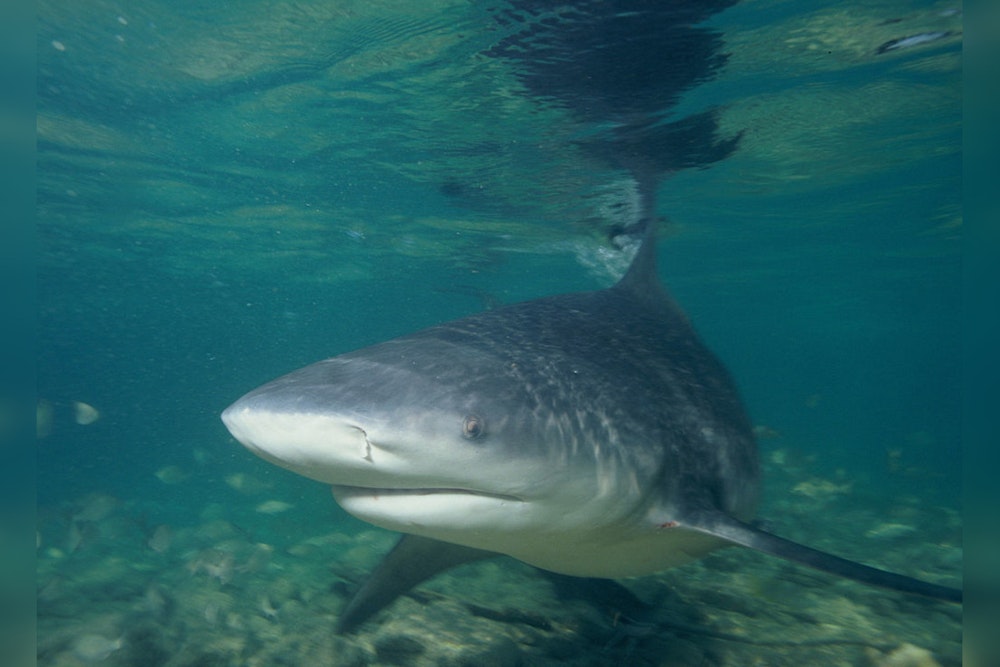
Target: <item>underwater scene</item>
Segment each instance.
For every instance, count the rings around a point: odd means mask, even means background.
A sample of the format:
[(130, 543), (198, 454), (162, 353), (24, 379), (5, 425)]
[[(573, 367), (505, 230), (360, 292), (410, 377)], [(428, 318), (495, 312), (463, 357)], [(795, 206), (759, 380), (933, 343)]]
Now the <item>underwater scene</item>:
[[(304, 665), (566, 665), (934, 667), (962, 665), (961, 242), (962, 4), (953, 1), (705, 0), (700, 2), (475, 0), (235, 0), (225, 3), (92, 0), (40, 1), (37, 28), (37, 653), (17, 665), (173, 667)], [(462, 407), (452, 432), (434, 421), (441, 402)], [(269, 385), (284, 374), (356, 350), (360, 352)], [(345, 443), (356, 450), (349, 465), (328, 458)], [(643, 379), (665, 365), (672, 369), (665, 387)], [(314, 377), (343, 365), (337, 386)], [(663, 338), (645, 333), (649, 322), (666, 323)], [(385, 465), (407, 483), (378, 478)], [(600, 383), (579, 368), (600, 368)]]

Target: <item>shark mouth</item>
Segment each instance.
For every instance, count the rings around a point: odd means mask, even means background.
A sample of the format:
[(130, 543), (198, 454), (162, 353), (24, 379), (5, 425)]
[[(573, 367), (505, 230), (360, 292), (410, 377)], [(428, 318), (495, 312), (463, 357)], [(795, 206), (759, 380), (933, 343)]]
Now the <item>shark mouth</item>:
[(526, 500), (509, 495), (474, 492), (467, 489), (422, 487), (414, 488), (383, 488), (334, 485), (332, 489), (334, 500), (348, 513), (360, 519), (387, 529), (420, 534), (439, 539), (490, 528), (494, 530), (512, 518), (523, 519), (529, 504)]
[(369, 498), (376, 501), (381, 497), (395, 498), (438, 495), (439, 496), (469, 496), (493, 499), (504, 502), (513, 502), (520, 503), (525, 501), (517, 496), (502, 494), (476, 491), (458, 488), (439, 488), (427, 487), (405, 488), (386, 488), (338, 485), (332, 485), (331, 489), (334, 497), (339, 503), (355, 498)]

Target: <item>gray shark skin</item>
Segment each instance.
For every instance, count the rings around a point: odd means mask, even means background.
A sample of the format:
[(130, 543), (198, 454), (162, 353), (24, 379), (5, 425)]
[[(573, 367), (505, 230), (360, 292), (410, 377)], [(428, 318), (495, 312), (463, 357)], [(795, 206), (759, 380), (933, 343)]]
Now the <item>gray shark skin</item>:
[[(683, 564), (724, 546), (739, 545), (865, 583), (959, 603), (962, 591), (865, 566), (799, 545), (748, 525), (760, 495), (760, 468), (750, 423), (728, 372), (702, 342), (655, 275), (655, 232), (650, 215), (643, 244), (625, 277), (609, 289), (541, 298), (474, 315), (310, 365), (251, 391), (223, 412), (222, 419), (234, 437), (265, 460), (332, 486), (334, 498), (347, 512), (372, 524), (407, 534), (367, 580), (343, 613), (337, 629), (349, 632), (421, 581), (460, 564), (503, 553), (548, 571), (580, 577), (613, 578), (648, 574)], [(655, 210), (649, 196), (644, 210)]]

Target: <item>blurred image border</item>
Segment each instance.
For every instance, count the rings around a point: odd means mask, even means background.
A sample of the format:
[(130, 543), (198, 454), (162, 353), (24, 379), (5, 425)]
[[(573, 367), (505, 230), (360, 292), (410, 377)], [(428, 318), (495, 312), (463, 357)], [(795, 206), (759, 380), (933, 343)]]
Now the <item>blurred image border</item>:
[(963, 150), (963, 203), (965, 223), (964, 282), (964, 399), (963, 450), (965, 477), (965, 611), (964, 664), (975, 667), (1000, 664), (1000, 639), (995, 630), (1000, 619), (1000, 539), (1000, 483), (1000, 421), (997, 413), (1000, 406), (1000, 277), (1000, 123), (1000, 66), (1000, 4), (990, 0), (976, 0), (964, 3), (963, 70), (964, 100)]
[(4, 664), (13, 667), (35, 664), (35, 455), (34, 420), (35, 409), (34, 340), (36, 315), (34, 219), (35, 201), (35, 4), (22, 0), (0, 3), (0, 200), (3, 212), (0, 222), (0, 366), (0, 532), (0, 645), (4, 646)]

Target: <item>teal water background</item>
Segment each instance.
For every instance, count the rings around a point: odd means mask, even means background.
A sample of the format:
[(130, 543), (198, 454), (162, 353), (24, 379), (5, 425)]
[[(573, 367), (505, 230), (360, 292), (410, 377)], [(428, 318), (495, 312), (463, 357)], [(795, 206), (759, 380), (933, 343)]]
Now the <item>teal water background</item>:
[[(253, 507), (271, 495), (293, 501), (298, 522), (355, 524), (334, 506), (326, 488), (259, 462), (229, 437), (217, 416), (248, 389), (308, 363), (500, 303), (610, 285), (628, 263), (605, 239), (615, 219), (602, 208), (622, 192), (624, 175), (586, 158), (570, 143), (585, 130), (559, 109), (531, 101), (502, 63), (479, 56), (500, 34), (482, 8), (460, 2), (154, 2), (120, 2), (39, 3), (38, 54), (38, 393), (54, 410), (38, 447), (38, 497), (41, 516), (98, 491), (139, 507), (152, 524), (196, 526), (208, 505), (221, 504), (253, 521)], [(958, 509), (960, 492), (961, 5), (951, 2), (767, 2), (743, 2), (712, 19), (731, 58), (719, 77), (684, 96), (678, 114), (721, 105), (723, 130), (745, 133), (736, 154), (706, 170), (681, 171), (662, 182), (658, 211), (669, 220), (659, 252), (661, 276), (737, 380), (762, 440), (765, 461), (798, 461), (815, 478), (850, 485), (853, 502), (887, 514), (901, 496), (929, 509)], [(887, 41), (936, 29), (952, 35), (911, 49), (876, 53)], [(265, 495), (249, 499), (224, 480), (238, 472), (267, 483)], [(101, 419), (83, 426), (71, 419), (73, 400), (95, 406)], [(49, 544), (63, 545), (56, 523), (41, 531)], [(878, 556), (859, 536), (854, 555)], [(813, 529), (837, 519), (835, 504)]]

